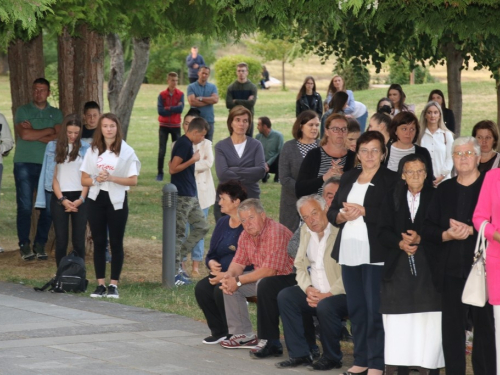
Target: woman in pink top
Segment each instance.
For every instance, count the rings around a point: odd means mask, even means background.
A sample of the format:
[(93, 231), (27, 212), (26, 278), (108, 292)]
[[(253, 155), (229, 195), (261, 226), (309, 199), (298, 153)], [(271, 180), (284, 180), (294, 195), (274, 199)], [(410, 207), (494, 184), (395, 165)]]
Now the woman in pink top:
[[(473, 217), (473, 223), (477, 231), (485, 220), (489, 222), (485, 228), (485, 236), (488, 242), (486, 261), (487, 280), (489, 299), (489, 303), (493, 305), (495, 321), (495, 330), (496, 352), (497, 364), (500, 360), (500, 167), (487, 172), (483, 183)], [(497, 366), (497, 374), (500, 374), (500, 366)]]

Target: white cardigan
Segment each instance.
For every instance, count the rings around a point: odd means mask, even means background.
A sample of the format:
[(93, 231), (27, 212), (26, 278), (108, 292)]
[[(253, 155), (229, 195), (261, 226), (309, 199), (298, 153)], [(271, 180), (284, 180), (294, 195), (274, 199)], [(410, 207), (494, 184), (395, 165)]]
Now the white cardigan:
[(211, 171), (214, 161), (214, 156), (212, 148), (212, 141), (206, 139), (193, 147), (195, 151), (199, 150), (200, 154), (200, 160), (195, 163), (195, 177), (197, 186), (198, 198), (201, 209), (209, 208), (210, 206), (214, 205), (216, 197), (216, 192)]
[(453, 134), (448, 130), (445, 131), (439, 128), (433, 134), (426, 128), (420, 142), (420, 146), (427, 148), (431, 156), (434, 175), (437, 179), (441, 174), (445, 176), (445, 180), (450, 178), (450, 173), (453, 167), (452, 150), (452, 146), (454, 141)]
[[(134, 151), (125, 141), (122, 141), (120, 153), (118, 157), (118, 161), (113, 175), (119, 177), (126, 177), (132, 163), (136, 163), (137, 175), (140, 173), (141, 164)], [(115, 210), (122, 209), (125, 198), (125, 193), (130, 187), (110, 182), (108, 186), (109, 196)], [(97, 166), (98, 154), (98, 150), (93, 148), (89, 148), (86, 153), (80, 170), (90, 175), (96, 175), (100, 172)], [(95, 201), (100, 191), (100, 186), (91, 186), (87, 197)]]

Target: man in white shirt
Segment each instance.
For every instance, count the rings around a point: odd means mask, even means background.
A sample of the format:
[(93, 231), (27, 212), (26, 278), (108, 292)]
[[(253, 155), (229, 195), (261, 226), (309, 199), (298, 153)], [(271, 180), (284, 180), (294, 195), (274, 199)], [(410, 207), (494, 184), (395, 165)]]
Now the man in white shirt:
[[(283, 289), (278, 296), (278, 305), (283, 324), (286, 345), (289, 353), (289, 359), (275, 364), (279, 368), (285, 368), (308, 364), (310, 370), (328, 370), (342, 367), (342, 353), (340, 347), (340, 342), (342, 327), (342, 318), (347, 317), (347, 308), (346, 297), (341, 275), (341, 268), (330, 255), (338, 230), (329, 223), (326, 214), (327, 205), (324, 199), (317, 194), (301, 197), (297, 203), (297, 208), (302, 219), (306, 224), (301, 227), (300, 243), (295, 262), (297, 285)], [(324, 351), (322, 356), (317, 360), (313, 362), (309, 346), (305, 337), (303, 318), (304, 314), (317, 316), (321, 329), (321, 343)]]

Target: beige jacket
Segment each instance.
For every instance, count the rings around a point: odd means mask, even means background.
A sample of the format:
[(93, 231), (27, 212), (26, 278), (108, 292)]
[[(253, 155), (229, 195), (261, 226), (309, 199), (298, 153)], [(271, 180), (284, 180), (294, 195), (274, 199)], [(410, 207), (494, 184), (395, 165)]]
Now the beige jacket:
[[(331, 256), (331, 250), (333, 247), (338, 232), (338, 228), (334, 227), (329, 223), (330, 229), (330, 234), (327, 240), (324, 256), (324, 262), (325, 270), (330, 286), (331, 286), (330, 291), (333, 295), (345, 294), (341, 273), (341, 267)], [(305, 292), (307, 288), (313, 284), (308, 270), (310, 263), (307, 257), (307, 249), (309, 242), (311, 236), (305, 223), (301, 228), (299, 248), (295, 260), (294, 265), (296, 269), (296, 280), (301, 289)]]
[(212, 148), (212, 141), (206, 139), (193, 147), (194, 151), (200, 150), (200, 160), (195, 163), (195, 177), (197, 186), (198, 198), (201, 209), (209, 208), (211, 206), (215, 203), (216, 196), (216, 192), (212, 175), (211, 170), (214, 160), (214, 156)]

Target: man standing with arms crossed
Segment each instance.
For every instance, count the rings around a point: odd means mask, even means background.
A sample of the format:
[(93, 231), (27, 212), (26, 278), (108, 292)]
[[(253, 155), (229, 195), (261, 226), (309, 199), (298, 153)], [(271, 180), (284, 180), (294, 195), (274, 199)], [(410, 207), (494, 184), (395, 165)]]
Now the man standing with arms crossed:
[[(50, 205), (47, 204), (47, 208), (41, 210), (37, 226), (36, 234), (32, 251), (30, 244), (31, 215), (33, 206), (33, 194), (38, 185), (39, 176), (41, 172), (46, 144), (57, 138), (63, 118), (62, 112), (48, 103), (47, 99), (50, 94), (50, 84), (45, 78), (38, 78), (33, 83), (33, 101), (18, 108), (15, 115), (15, 124), (16, 146), (14, 158), (14, 176), (16, 188), (17, 214), (17, 229), (21, 255), (24, 260), (31, 260), (35, 258), (42, 260), (47, 260), (45, 248), (51, 224)], [(47, 200), (50, 203), (50, 195)]]
[[(252, 119), (254, 116), (254, 108), (257, 98), (257, 88), (248, 78), (249, 71), (248, 70), (248, 65), (244, 62), (242, 62), (237, 65), (237, 80), (228, 86), (226, 97), (226, 107), (230, 110), (237, 105), (241, 105), (250, 110), (252, 114)], [(252, 137), (253, 135), (253, 121), (247, 131), (246, 135)]]
[(210, 128), (205, 138), (211, 141), (213, 140), (214, 128), (214, 110), (213, 105), (218, 103), (219, 99), (217, 87), (213, 84), (208, 82), (208, 78), (210, 74), (210, 67), (204, 66), (199, 68), (197, 81), (192, 83), (188, 87), (188, 101), (192, 109), (193, 108), (197, 108), (200, 112), (200, 116), (208, 122)]

